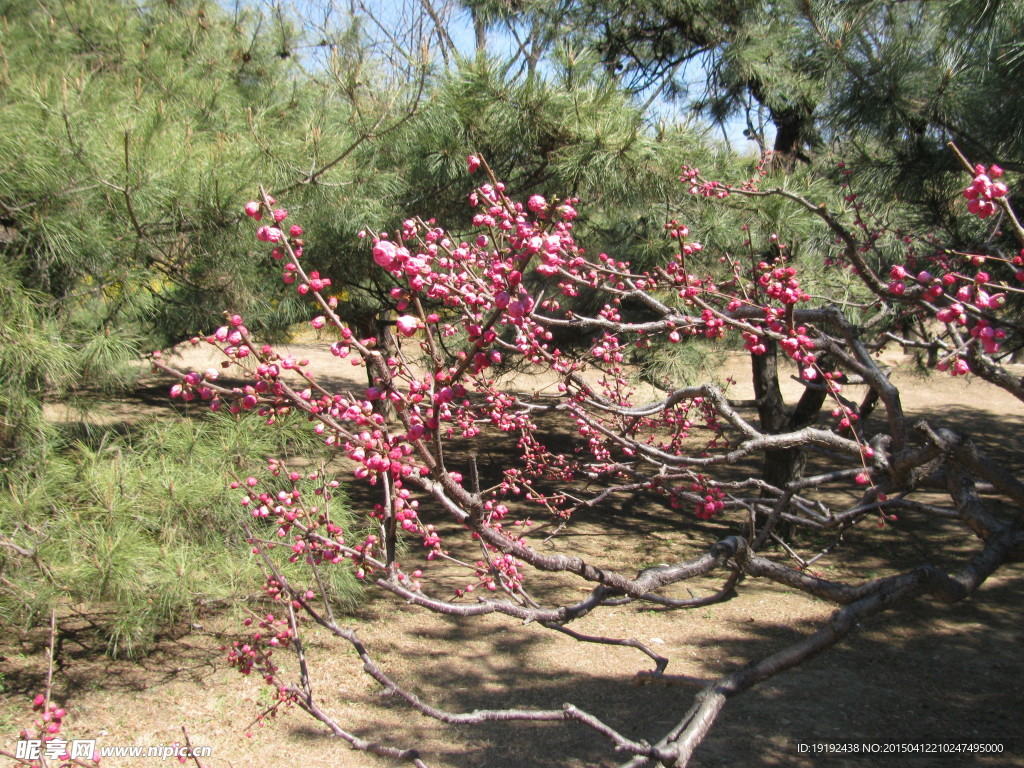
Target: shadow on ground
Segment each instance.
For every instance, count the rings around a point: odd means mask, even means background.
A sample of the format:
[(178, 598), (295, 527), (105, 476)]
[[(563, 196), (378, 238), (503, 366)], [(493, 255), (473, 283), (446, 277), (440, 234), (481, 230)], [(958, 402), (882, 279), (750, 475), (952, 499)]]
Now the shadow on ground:
[[(1024, 603), (1024, 572), (1017, 566), (1005, 568), (971, 599), (949, 606), (923, 600), (873, 618), (838, 646), (730, 701), (692, 765), (705, 767), (846, 766), (861, 768), (940, 766), (1024, 766), (1024, 741), (1018, 736), (1024, 705), (1024, 630), (1019, 607)], [(540, 628), (498, 619), (482, 621), (423, 616), (389, 598), (370, 599), (355, 619), (367, 619), (366, 642), (387, 669), (432, 704), (460, 712), (496, 708), (558, 709), (568, 701), (606, 721), (628, 738), (656, 740), (691, 707), (696, 688), (634, 685), (634, 673), (649, 666), (637, 651), (575, 642)], [(602, 632), (660, 638), (657, 650), (673, 659), (668, 671), (714, 677), (790, 645), (818, 628), (830, 609), (787, 590), (748, 581), (731, 603), (690, 611), (642, 611), (627, 607), (606, 612)], [(444, 729), (409, 711), (407, 705), (372, 689), (354, 688), (344, 695), (364, 708), (352, 728), (363, 737), (404, 746), (424, 744), (427, 761), (460, 768), (580, 767), (622, 763), (603, 737), (579, 725), (500, 723)], [(642, 496), (628, 504), (618, 497), (580, 515), (550, 543), (553, 551), (583, 550), (588, 559), (628, 569), (695, 554), (706, 543), (743, 529), (723, 520), (697, 524), (691, 516), (668, 512), (654, 496)], [(826, 578), (834, 560), (837, 576), (857, 581), (928, 563), (951, 569), (963, 567), (978, 547), (950, 521), (909, 513), (881, 530), (867, 523), (851, 530), (820, 565)], [(203, 681), (217, 669), (220, 639), (199, 634), (170, 639), (137, 667), (95, 658), (88, 627), (69, 629), (60, 655), (62, 694), (73, 700), (98, 689), (139, 693), (186, 678)], [(1020, 473), (1024, 418), (1018, 413), (998, 414), (953, 404), (918, 410), (916, 416), (966, 432), (987, 455)], [(1005, 744), (1012, 754), (901, 757), (811, 758), (798, 753), (795, 743), (824, 740), (850, 742), (949, 742)], [(465, 470), (475, 455), (483, 487), (496, 482), (515, 458), (508, 441), (494, 440), (452, 445), (452, 467)], [(337, 765), (331, 755), (345, 748), (305, 721), (288, 726), (299, 739), (314, 745), (313, 765)], [(5, 693), (28, 696), (39, 689), (42, 672), (4, 664)], [(170, 402), (162, 383), (140, 389), (136, 401), (147, 407), (189, 411)], [(330, 674), (348, 652), (324, 641), (312, 649), (327, 656), (323, 669)], [(353, 485), (347, 490), (354, 506), (363, 508), (377, 500), (364, 485)], [(542, 601), (579, 587), (559, 580), (535, 593)], [(575, 440), (549, 428), (538, 438), (569, 450)], [(345, 700), (328, 681), (322, 694), (327, 705), (340, 706)], [(39, 654), (38, 638), (27, 652)], [(537, 521), (546, 533), (554, 524)], [(755, 608), (767, 601), (770, 614)]]

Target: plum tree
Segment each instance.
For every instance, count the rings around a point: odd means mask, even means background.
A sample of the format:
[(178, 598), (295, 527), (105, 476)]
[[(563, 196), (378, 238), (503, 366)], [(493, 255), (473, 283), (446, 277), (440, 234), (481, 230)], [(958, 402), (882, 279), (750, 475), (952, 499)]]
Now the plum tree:
[[(1008, 296), (1020, 293), (1024, 239), (997, 166), (974, 166), (959, 156), (972, 180), (964, 191), (971, 211), (993, 234), (972, 249), (952, 249), (935, 239), (874, 230), (861, 201), (835, 212), (782, 186), (764, 187), (762, 175), (732, 186), (685, 167), (682, 182), (710, 203), (779, 200), (822, 222), (835, 237), (828, 263), (854, 277), (870, 300), (845, 304), (807, 292), (799, 266), (774, 234), (747, 259), (709, 251), (683, 223), (668, 224), (664, 262), (644, 271), (605, 253), (590, 254), (576, 238), (577, 201), (532, 195), (524, 204), (509, 197), (482, 157), (470, 156), (469, 170), (488, 176), (471, 194), (472, 230), (459, 235), (430, 219), (408, 218), (392, 233), (365, 231), (374, 264), (388, 276), (399, 316), (392, 345), (358, 335), (338, 317), (330, 281), (308, 266), (286, 209), (265, 193), (248, 206), (262, 240), (271, 242), (285, 283), (315, 304), (312, 327), (337, 331), (330, 352), (370, 369), (371, 386), (359, 393), (330, 392), (307, 366), (260, 341), (237, 313), (215, 332), (192, 343), (215, 345), (245, 382), (233, 387), (153, 357), (154, 367), (180, 378), (171, 395), (236, 412), (255, 411), (272, 423), (286, 413), (302, 412), (325, 443), (346, 455), (357, 478), (374, 487), (373, 533), (355, 538), (330, 516), (331, 481), (313, 471), (314, 495), (299, 492), (304, 473), (269, 458), (265, 473), (239, 489), (250, 542), (267, 570), (267, 595), (277, 606), (227, 651), (242, 673), (259, 673), (277, 693), (273, 707), (297, 705), (356, 748), (425, 765), (415, 744), (382, 745), (357, 736), (315, 695), (301, 633), (312, 622), (351, 644), (365, 673), (415, 712), (451, 724), (518, 721), (579, 723), (603, 736), (628, 765), (686, 766), (729, 699), (835, 645), (868, 617), (920, 598), (953, 603), (974, 594), (990, 575), (1024, 553), (1024, 483), (964, 435), (946, 426), (910, 420), (899, 387), (876, 356), (887, 345), (929, 349), (939, 371), (978, 376), (1024, 400), (1022, 382), (1000, 362), (1022, 331)], [(421, 610), (467, 618), (498, 614), (592, 643), (633, 647), (645, 661), (635, 674), (642, 679), (678, 680), (658, 650), (635, 638), (595, 636), (573, 628), (574, 621), (616, 605), (654, 606), (680, 612), (743, 596), (748, 584), (769, 583), (804, 592), (838, 606), (817, 630), (705, 685), (672, 727), (652, 741), (635, 740), (573, 702), (555, 710), (506, 706), (456, 713), (426, 701), (385, 671), (351, 625), (338, 621), (318, 585), (325, 570), (348, 564), (366, 582)], [(629, 348), (679, 344), (685, 337), (738, 338), (755, 360), (774, 347), (791, 360), (806, 394), (785, 422), (758, 425), (722, 386), (709, 383), (652, 390), (638, 386), (626, 362)], [(550, 551), (533, 529), (533, 518), (547, 517), (571, 529), (573, 516), (629, 496), (662, 505), (704, 542), (669, 563), (623, 571), (596, 557)], [(827, 578), (810, 567), (823, 557), (842, 557), (841, 536), (866, 520), (895, 525), (904, 517), (952, 521), (976, 541), (966, 561), (895, 561), (887, 575), (855, 582)], [(455, 466), (452, 447), (490, 434), (512, 438), (518, 457), (494, 479), (485, 476), (472, 458)], [(504, 387), (494, 368), (511, 356), (547, 377), (556, 395), (523, 395)], [(777, 482), (766, 480), (764, 457), (799, 450), (814, 456), (807, 473)], [(587, 290), (606, 298), (599, 310), (586, 315), (570, 299)], [(465, 574), (457, 588), (430, 575), (438, 561)], [(549, 578), (574, 580), (586, 593), (543, 592)], [(306, 563), (309, 577), (301, 583), (282, 574), (279, 562)], [(557, 345), (566, 331), (587, 341), (579, 350)], [(783, 528), (812, 534), (804, 543), (779, 537)], [(577, 443), (552, 440), (552, 423)], [(728, 533), (701, 525), (711, 518), (728, 525)], [(394, 406), (389, 419), (374, 405), (382, 400)], [(279, 660), (286, 650), (298, 656), (294, 667)], [(419, 553), (402, 551), (402, 542), (420, 542)]]

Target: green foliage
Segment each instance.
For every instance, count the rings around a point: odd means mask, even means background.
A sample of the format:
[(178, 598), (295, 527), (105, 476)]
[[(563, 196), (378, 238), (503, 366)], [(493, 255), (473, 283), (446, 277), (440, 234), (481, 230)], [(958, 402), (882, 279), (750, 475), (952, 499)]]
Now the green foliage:
[(580, 0), (569, 3), (564, 12), (573, 20), (571, 37), (598, 50), (606, 66), (617, 73), (624, 88), (639, 94), (660, 94), (683, 101), (697, 114), (722, 126), (739, 119), (763, 142), (766, 138), (759, 111), (764, 109), (775, 130), (775, 149), (790, 168), (797, 158), (805, 159), (808, 147), (818, 142), (812, 116), (822, 97), (823, 79), (813, 24), (805, 15), (810, 4), (797, 0), (767, 3), (756, 0), (645, 0), (625, 4), (614, 0)]
[[(188, 619), (204, 604), (234, 601), (259, 591), (263, 578), (262, 563), (249, 553), (241, 523), (245, 513), (239, 505), (239, 493), (226, 487), (232, 478), (241, 481), (265, 467), (264, 455), (316, 457), (324, 451), (309, 429), (298, 428), (287, 419), (271, 430), (259, 416), (240, 418), (212, 414), (202, 418), (148, 422), (138, 425), (128, 437), (103, 436), (93, 444), (78, 441), (51, 457), (42, 475), (14, 484), (0, 496), (0, 534), (25, 552), (0, 547), (0, 624), (28, 624), (60, 600), (112, 611), (108, 626), (110, 652), (129, 656), (142, 652), (159, 632)], [(358, 584), (349, 568), (326, 569), (327, 587), (336, 603), (348, 608), (358, 595)], [(342, 494), (328, 502), (333, 520), (349, 531), (353, 523)], [(252, 522), (254, 534), (274, 536), (274, 526)]]
[[(334, 217), (359, 218), (361, 201), (301, 183), (310, 172), (335, 160), (362, 136), (349, 102), (332, 87), (310, 79), (281, 50), (294, 35), (286, 23), (243, 10), (230, 15), (214, 3), (160, 3), (143, 8), (116, 1), (9, 4), (4, 10), (6, 60), (26, 65), (6, 68), (0, 98), (0, 122), (9, 127), (0, 138), (0, 160), (5, 170), (0, 186), (0, 210), (10, 236), (3, 248), (18, 267), (21, 281), (61, 301), (59, 316), (64, 325), (94, 332), (113, 326), (126, 328), (153, 348), (208, 330), (225, 307), (253, 315), (252, 325), (265, 333), (281, 333), (302, 314), (299, 303), (273, 298), (275, 311), (268, 312), (267, 296), (279, 296), (279, 274), (262, 260), (256, 261), (237, 227), (241, 207), (263, 183), (270, 191), (292, 185), (288, 206), (330, 208)], [(341, 162), (319, 180), (350, 177), (352, 166)], [(373, 123), (379, 108), (364, 102), (361, 117)]]
[[(584, 226), (601, 246), (625, 252), (661, 226), (662, 213), (680, 193), (675, 178), (681, 155), (700, 146), (689, 131), (649, 132), (640, 112), (596, 66), (592, 55), (563, 48), (551, 74), (519, 73), (483, 56), (436, 78), (411, 120), (410, 94), (396, 88), (362, 44), (358, 22), (345, 28), (332, 55), (308, 72), (288, 53), (300, 44), (295, 25), (242, 8), (231, 14), (214, 3), (18, 2), (1, 5), (0, 98), (0, 254), (9, 267), (1, 277), (4, 344), (0, 348), (4, 471), (0, 525), (1, 619), (22, 624), (62, 599), (111, 607), (111, 651), (130, 654), (146, 646), (157, 628), (186, 617), (200, 603), (255, 591), (261, 576), (237, 526), (237, 498), (223, 490), (227, 476), (251, 473), (271, 447), (244, 419), (238, 426), (217, 418), (174, 426), (154, 422), (126, 437), (97, 436), (71, 442), (43, 419), (43, 397), (66, 399), (132, 383), (131, 362), (145, 349), (163, 346), (219, 326), (224, 309), (240, 312), (261, 339), (282, 339), (312, 308), (281, 286), (279, 268), (254, 250), (248, 228), (239, 227), (241, 206), (262, 186), (278, 196), (310, 235), (309, 258), (336, 281), (343, 318), (368, 327), (387, 310), (387, 289), (357, 234), (366, 225), (389, 226), (412, 210), (457, 219), (466, 215), (465, 155), (482, 152), (517, 194), (581, 195), (595, 213)], [(338, 599), (352, 599), (352, 576), (334, 568)]]
[(55, 325), (44, 313), (46, 301), (43, 295), (25, 289), (0, 268), (0, 317), (4, 318), (0, 331), (0, 489), (9, 483), (10, 472), (25, 466), (38, 468), (48, 455), (48, 446), (56, 440), (55, 432), (43, 417), (42, 403), (38, 396), (47, 388), (62, 390), (73, 380), (80, 359), (74, 348), (59, 337)]
[[(510, 63), (483, 56), (460, 62), (458, 68), (439, 80), (421, 114), (402, 133), (389, 160), (399, 167), (407, 167), (412, 181), (403, 204), (414, 211), (429, 205), (438, 216), (466, 218), (465, 193), (472, 183), (466, 175), (466, 155), (481, 154), (512, 194), (577, 195), (604, 209), (657, 199), (663, 191), (667, 168), (656, 154), (653, 138), (645, 128), (643, 114), (617, 89), (613, 80), (595, 74), (594, 61), (563, 50), (546, 77), (528, 77), (517, 72)], [(631, 183), (639, 172), (654, 171), (656, 175), (646, 189)], [(690, 147), (698, 143), (688, 136)]]
[(20, 304), (0, 319), (4, 337), (0, 436), (6, 460), (45, 456), (40, 398), (46, 392), (59, 397), (70, 388), (109, 389), (132, 383), (130, 365), (142, 353), (216, 328), (226, 307), (245, 314), (250, 327), (267, 339), (280, 338), (311, 310), (293, 295), (282, 292), (279, 270), (254, 254), (238, 225), (242, 205), (264, 184), (272, 190), (290, 186), (289, 208), (316, 210), (323, 221), (361, 221), (364, 199), (338, 193), (339, 187), (300, 183), (312, 171), (338, 161), (319, 181), (352, 177), (353, 161), (337, 160), (364, 137), (361, 120), (375, 124), (382, 108), (368, 100), (360, 102), (360, 120), (352, 119), (351, 104), (336, 87), (312, 80), (286, 54), (295, 37), (294, 24), (239, 7), (232, 15), (213, 2), (138, 4), (113, 0), (59, 2), (16, 0), (0, 5), (0, 125), (0, 257), (4, 262), (2, 302)]
[(1024, 75), (1018, 56), (1024, 13), (1020, 4), (1007, 2), (889, 3), (867, 3), (855, 12), (837, 3), (825, 3), (830, 9), (828, 29), (837, 44), (828, 50), (834, 74), (822, 112), (824, 128), (858, 170), (859, 187), (899, 206), (905, 228), (942, 229), (953, 243), (976, 241), (977, 227), (962, 230), (963, 220), (951, 203), (951, 190), (961, 185), (962, 169), (946, 145), (954, 141), (973, 161), (1017, 169), (1024, 161), (1024, 98), (1018, 88), (1007, 87)]
[(669, 393), (682, 386), (692, 386), (711, 382), (721, 385), (725, 384), (720, 378), (719, 371), (726, 357), (726, 348), (721, 344), (698, 338), (686, 338), (672, 348), (667, 349), (661, 344), (653, 353), (633, 349), (631, 362), (636, 366), (636, 378)]

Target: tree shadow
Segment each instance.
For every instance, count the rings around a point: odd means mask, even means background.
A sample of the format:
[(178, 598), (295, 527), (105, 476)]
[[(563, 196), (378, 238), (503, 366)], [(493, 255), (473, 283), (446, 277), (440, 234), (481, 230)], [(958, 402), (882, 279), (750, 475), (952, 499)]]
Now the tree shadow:
[[(885, 768), (894, 764), (892, 755), (823, 758), (799, 754), (797, 742), (883, 743), (951, 742), (1003, 744), (1006, 752), (996, 758), (966, 754), (942, 757), (942, 766), (1024, 765), (1024, 744), (1019, 737), (1018, 717), (1024, 708), (1020, 671), (1024, 666), (1024, 636), (1015, 607), (1024, 595), (1024, 575), (1017, 568), (964, 603), (948, 606), (921, 601), (873, 618), (837, 646), (731, 700), (691, 764), (703, 768), (731, 766), (839, 766)], [(633, 650), (581, 644), (543, 630), (496, 622), (447, 617), (416, 630), (415, 645), (401, 645), (404, 666), (417, 671), (413, 690), (431, 703), (458, 712), (510, 707), (559, 710), (567, 701), (596, 716), (630, 739), (656, 741), (686, 714), (698, 689), (656, 684), (636, 687), (633, 674), (649, 666)], [(403, 716), (403, 743), (428, 743), (444, 765), (498, 768), (619, 765), (623, 760), (604, 737), (578, 724), (497, 723), (452, 727), (447, 748), (428, 720)], [(692, 632), (702, 618), (694, 611), (662, 613), (665, 650), (675, 659), (669, 673), (691, 665), (695, 655), (705, 663), (705, 677), (723, 674), (791, 645), (819, 628), (821, 621), (742, 621), (720, 624), (721, 633), (706, 637)], [(900, 755), (898, 765), (933, 766), (935, 755)], [(399, 716), (410, 711), (404, 702), (391, 698), (375, 703)], [(364, 738), (383, 740), (387, 736), (371, 725), (356, 730)], [(739, 601), (752, 596), (742, 589)]]
[[(1021, 670), (1024, 666), (1024, 637), (1017, 608), (1024, 594), (1024, 573), (1016, 567), (966, 601), (949, 606), (921, 600), (872, 618), (835, 648), (771, 680), (729, 703), (695, 762), (697, 766), (733, 765), (728, 756), (734, 744), (756, 738), (764, 765), (818, 765), (841, 766), (1024, 765), (1024, 740), (1020, 739), (1019, 718), (1024, 706)], [(795, 744), (821, 741), (930, 743), (1003, 744), (1007, 752), (1000, 755), (956, 754), (856, 755), (830, 758), (799, 756)], [(753, 658), (763, 640), (793, 642), (801, 634), (795, 626), (741, 640), (726, 640), (726, 647), (738, 658)]]
[[(99, 688), (110, 691), (144, 692), (153, 687), (181, 679), (204, 680), (215, 674), (223, 665), (223, 654), (206, 638), (219, 636), (187, 622), (164, 628), (158, 633), (149, 652), (134, 659), (118, 659), (107, 655), (108, 629), (114, 614), (98, 610), (65, 612), (58, 616), (54, 647), (54, 697), (68, 703)], [(22, 633), (14, 653), (0, 657), (4, 693), (28, 700), (45, 688), (50, 637), (49, 626), (39, 626)]]

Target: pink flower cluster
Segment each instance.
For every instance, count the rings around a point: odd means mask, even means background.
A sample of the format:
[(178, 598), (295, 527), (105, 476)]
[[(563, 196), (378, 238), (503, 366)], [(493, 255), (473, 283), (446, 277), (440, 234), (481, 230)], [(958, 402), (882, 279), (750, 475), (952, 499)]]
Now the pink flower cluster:
[(757, 268), (763, 272), (758, 278), (757, 282), (768, 297), (785, 305), (790, 305), (809, 300), (809, 295), (800, 289), (800, 283), (796, 276), (796, 269), (790, 266), (773, 267), (766, 262), (761, 262)]
[[(33, 726), (22, 730), (19, 735), (20, 740), (29, 742), (36, 741), (37, 754), (24, 757), (18, 754), (17, 763), (21, 765), (37, 766), (58, 764), (62, 767), (76, 765), (99, 765), (100, 757), (99, 751), (95, 751), (84, 760), (80, 754), (73, 758), (70, 752), (71, 742), (62, 735), (68, 713), (65, 709), (54, 702), (48, 700), (45, 694), (38, 694), (33, 698), (32, 707), (33, 711), (39, 714), (39, 718), (33, 721)], [(16, 755), (9, 754), (13, 759)]]
[(690, 194), (711, 198), (723, 199), (729, 196), (729, 187), (717, 181), (710, 181), (702, 179), (698, 168), (692, 168), (684, 166), (682, 170), (682, 175), (680, 180), (689, 185), (688, 190)]
[(691, 487), (691, 491), (698, 493), (703, 495), (697, 503), (695, 513), (698, 518), (704, 520), (708, 520), (725, 508), (725, 494), (720, 488), (704, 486), (695, 483)]
[[(922, 297), (932, 308), (936, 319), (941, 323), (954, 329), (967, 331), (968, 339), (981, 346), (988, 355), (999, 351), (1001, 341), (1007, 337), (1007, 330), (990, 314), (1001, 309), (1006, 303), (1008, 287), (995, 281), (988, 271), (976, 268), (986, 263), (986, 257), (977, 255), (969, 257), (969, 265), (974, 268), (973, 276), (954, 268), (945, 252), (940, 252), (935, 259), (935, 270), (945, 270), (941, 276), (936, 276), (929, 270), (920, 270), (915, 274), (905, 265), (893, 265), (889, 272), (888, 290), (895, 296), (911, 298)], [(964, 375), (970, 371), (968, 364), (959, 357), (959, 352), (944, 357), (937, 365), (940, 370), (949, 371), (954, 375)]]
[(1004, 172), (1002, 168), (994, 164), (988, 168), (979, 164), (974, 167), (975, 176), (972, 182), (963, 192), (963, 196), (968, 200), (967, 207), (970, 212), (983, 219), (987, 218), (995, 212), (995, 201), (1007, 195), (1008, 189), (1005, 183), (992, 180), (1001, 178)]

